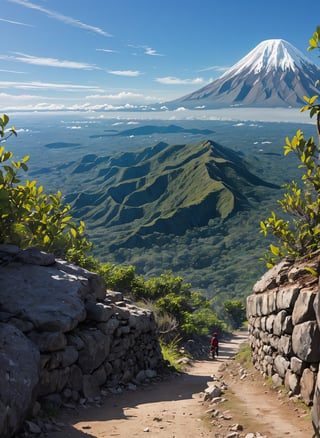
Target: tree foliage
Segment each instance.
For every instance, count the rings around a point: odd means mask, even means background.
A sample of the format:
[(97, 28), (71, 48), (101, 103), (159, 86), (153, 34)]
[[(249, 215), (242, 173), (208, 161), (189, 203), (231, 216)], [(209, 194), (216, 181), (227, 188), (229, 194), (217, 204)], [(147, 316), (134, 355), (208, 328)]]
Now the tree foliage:
[(84, 236), (84, 223), (76, 224), (70, 214), (70, 206), (62, 202), (62, 195), (60, 191), (55, 194), (44, 194), (42, 186), (38, 186), (36, 181), (26, 180), (23, 184), (21, 181), (20, 172), (27, 172), (29, 155), (18, 161), (13, 159), (13, 153), (7, 150), (3, 144), (16, 132), (14, 127), (8, 129), (9, 117), (3, 113), (0, 119), (0, 134), (1, 138), (0, 147), (0, 243), (6, 243), (15, 244), (23, 248), (30, 246), (36, 246), (47, 252), (52, 252), (56, 255), (65, 257), (82, 254), (89, 249), (90, 245)]
[(235, 299), (227, 299), (224, 303), (224, 309), (226, 316), (226, 318), (232, 328), (235, 329), (240, 328), (242, 325), (246, 320), (246, 308), (244, 304), (241, 300)]
[(173, 275), (170, 271), (165, 272), (158, 277), (153, 277), (146, 280), (141, 276), (136, 275), (134, 266), (119, 266), (108, 263), (102, 263), (97, 271), (106, 281), (107, 288), (119, 291), (131, 295), (134, 301), (139, 302), (143, 302), (147, 307), (151, 306), (156, 316), (160, 331), (162, 326), (164, 331), (169, 332), (174, 336), (178, 333), (182, 338), (192, 335), (207, 335), (214, 328), (221, 331), (226, 330), (227, 326), (212, 309), (211, 302), (199, 292), (192, 291), (191, 284), (184, 282), (182, 277)]
[[(320, 247), (320, 168), (319, 164), (320, 154), (320, 148), (313, 137), (305, 139), (302, 131), (298, 130), (292, 139), (286, 138), (286, 143), (284, 147), (284, 155), (294, 152), (299, 162), (299, 168), (303, 170), (300, 186), (296, 181), (284, 185), (286, 190), (282, 200), (278, 201), (284, 214), (284, 218), (279, 218), (273, 210), (269, 218), (260, 222), (260, 230), (265, 236), (270, 233), (276, 238), (276, 244), (270, 244), (270, 251), (264, 256), (268, 267), (272, 267), (277, 260), (287, 255), (298, 257), (305, 255), (311, 255)], [(310, 117), (316, 116), (316, 122), (318, 137), (320, 141), (320, 106), (317, 102), (320, 96), (316, 95), (311, 97), (303, 96), (306, 104), (300, 111), (309, 111)], [(320, 25), (310, 40), (308, 50), (319, 49)], [(320, 86), (320, 80), (315, 85)]]

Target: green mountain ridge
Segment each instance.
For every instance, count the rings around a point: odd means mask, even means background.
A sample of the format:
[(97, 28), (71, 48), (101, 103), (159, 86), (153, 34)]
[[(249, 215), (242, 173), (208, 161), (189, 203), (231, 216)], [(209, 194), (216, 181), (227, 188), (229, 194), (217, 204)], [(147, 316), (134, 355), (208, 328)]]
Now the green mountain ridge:
[(100, 157), (94, 154), (89, 154), (76, 164), (71, 174), (73, 185), (78, 178), (81, 185), (81, 194), (75, 190), (66, 199), (72, 204), (75, 217), (85, 220), (89, 228), (97, 230), (106, 230), (106, 247), (113, 248), (142, 246), (154, 233), (182, 235), (186, 230), (207, 225), (211, 219), (226, 220), (237, 212), (250, 209), (253, 202), (260, 201), (259, 187), (274, 189), (279, 187), (261, 179), (250, 171), (241, 154), (208, 140), (198, 143), (169, 145), (163, 142), (136, 152), (129, 152), (107, 157)]

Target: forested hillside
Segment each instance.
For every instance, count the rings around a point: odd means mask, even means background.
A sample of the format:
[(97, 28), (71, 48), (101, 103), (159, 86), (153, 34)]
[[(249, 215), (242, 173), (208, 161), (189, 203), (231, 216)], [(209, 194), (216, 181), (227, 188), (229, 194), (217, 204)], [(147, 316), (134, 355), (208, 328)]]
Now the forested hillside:
[[(169, 145), (163, 142), (137, 151), (105, 156), (89, 154), (69, 166), (67, 182), (69, 193), (66, 199), (72, 205), (73, 215), (86, 221), (90, 237), (94, 243), (94, 252), (102, 260), (135, 265), (138, 272), (148, 277), (158, 275), (167, 270), (177, 273), (210, 296), (233, 297), (247, 295), (249, 285), (265, 268), (257, 261), (262, 254), (263, 241), (258, 231), (258, 225), (268, 202), (273, 202), (281, 187), (275, 183), (279, 178), (270, 177), (268, 181), (266, 172), (260, 172), (266, 179), (259, 177), (258, 161), (210, 140), (205, 140), (197, 143)], [(271, 160), (282, 160), (277, 154)]]

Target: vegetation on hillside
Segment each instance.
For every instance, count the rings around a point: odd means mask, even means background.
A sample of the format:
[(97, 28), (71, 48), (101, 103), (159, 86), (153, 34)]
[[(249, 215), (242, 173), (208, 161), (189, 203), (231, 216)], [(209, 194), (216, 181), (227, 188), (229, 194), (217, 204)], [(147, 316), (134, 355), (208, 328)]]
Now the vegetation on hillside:
[[(277, 239), (277, 244), (270, 244), (270, 250), (265, 256), (267, 267), (272, 267), (276, 261), (287, 255), (298, 257), (312, 254), (319, 249), (320, 245), (320, 146), (313, 137), (306, 140), (302, 131), (298, 130), (291, 140), (287, 136), (284, 148), (284, 155), (294, 153), (300, 162), (299, 166), (303, 171), (300, 185), (295, 181), (285, 185), (286, 192), (284, 194), (283, 199), (278, 201), (284, 215), (280, 218), (273, 210), (270, 217), (260, 223), (261, 231), (264, 235), (271, 234)], [(310, 117), (316, 116), (316, 123), (319, 142), (320, 138), (320, 104), (316, 103), (319, 96), (315, 95), (311, 97), (303, 96), (306, 104), (300, 111), (310, 111)], [(310, 40), (308, 50), (320, 49), (319, 43), (320, 37), (320, 25)], [(320, 86), (320, 79), (318, 79), (316, 86)]]
[[(84, 234), (84, 223), (80, 221), (79, 226), (74, 222), (70, 212), (71, 206), (63, 203), (61, 191), (55, 194), (44, 194), (42, 186), (38, 186), (36, 181), (26, 180), (23, 184), (18, 173), (22, 171), (27, 172), (28, 168), (26, 164), (28, 156), (19, 161), (14, 161), (12, 152), (6, 150), (3, 144), (12, 136), (17, 134), (14, 127), (8, 129), (9, 117), (3, 114), (0, 120), (0, 133), (1, 137), (0, 160), (0, 243), (16, 244), (22, 248), (33, 246), (75, 262), (82, 266), (98, 273), (105, 279), (107, 288), (123, 292), (134, 300), (147, 307), (151, 307), (155, 314), (159, 329), (163, 339), (171, 342), (174, 337), (178, 336), (182, 339), (191, 336), (199, 336), (206, 335), (213, 329), (222, 331), (227, 329), (227, 325), (223, 320), (223, 314), (219, 317), (212, 307), (212, 303), (199, 292), (192, 291), (191, 284), (185, 283), (181, 277), (175, 276), (170, 272), (164, 273), (157, 277), (146, 280), (141, 276), (136, 275), (134, 266), (117, 266), (110, 263), (102, 263), (87, 253), (91, 247)], [(232, 316), (229, 309), (227, 305), (225, 316)], [(239, 307), (240, 311), (244, 313), (244, 309)], [(235, 302), (235, 308), (239, 305)]]
[[(215, 308), (223, 309), (223, 301), (227, 299), (245, 299), (257, 278), (264, 273), (264, 266), (256, 262), (263, 252), (265, 243), (258, 231), (258, 222), (274, 204), (280, 188), (279, 184), (283, 158), (277, 152), (278, 134), (274, 134), (270, 125), (271, 138), (265, 126), (262, 133), (259, 126), (252, 135), (262, 139), (273, 139), (267, 146), (256, 146), (251, 138), (234, 139), (234, 149), (206, 140), (171, 144), (159, 143), (147, 148), (110, 155), (88, 154), (68, 165), (68, 172), (63, 168), (58, 171), (58, 175), (66, 174), (64, 185), (68, 191), (66, 199), (71, 203), (74, 215), (85, 220), (90, 238), (94, 243), (93, 254), (102, 261), (107, 260), (113, 264), (134, 264), (137, 273), (147, 278), (160, 276), (164, 271), (171, 271), (215, 301)], [(289, 175), (297, 169), (287, 165)]]
[(121, 248), (148, 247), (154, 244), (157, 235), (184, 235), (187, 230), (208, 225), (209, 221), (216, 219), (221, 223), (238, 212), (248, 210), (253, 202), (261, 201), (260, 191), (278, 188), (275, 184), (268, 183), (251, 172), (240, 154), (213, 141), (206, 140), (196, 143), (169, 144), (163, 143), (134, 152), (121, 153), (113, 156), (97, 156), (93, 154), (86, 155), (72, 167), (70, 179), (78, 181), (82, 188), (81, 194), (75, 186), (74, 192), (69, 194), (68, 201), (72, 203), (76, 215), (87, 221), (95, 229), (95, 233), (108, 231), (108, 237), (104, 240), (105, 250), (113, 251)]

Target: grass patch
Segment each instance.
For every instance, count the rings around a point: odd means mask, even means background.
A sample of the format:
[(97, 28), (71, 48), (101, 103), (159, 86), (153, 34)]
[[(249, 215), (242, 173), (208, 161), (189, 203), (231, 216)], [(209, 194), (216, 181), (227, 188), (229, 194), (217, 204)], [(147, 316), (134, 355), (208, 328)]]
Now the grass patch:
[(169, 368), (174, 371), (182, 372), (185, 368), (185, 364), (179, 360), (186, 356), (186, 354), (182, 354), (179, 350), (179, 345), (180, 339), (176, 338), (169, 342), (170, 343), (165, 343), (164, 341), (160, 339), (160, 344), (162, 352), (163, 357), (169, 364)]
[(243, 367), (247, 368), (251, 368), (253, 365), (251, 361), (251, 349), (249, 344), (247, 343), (242, 343), (240, 345), (238, 353), (236, 355), (236, 361), (240, 363)]

